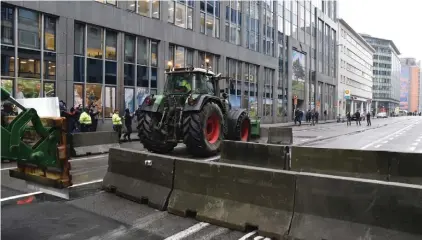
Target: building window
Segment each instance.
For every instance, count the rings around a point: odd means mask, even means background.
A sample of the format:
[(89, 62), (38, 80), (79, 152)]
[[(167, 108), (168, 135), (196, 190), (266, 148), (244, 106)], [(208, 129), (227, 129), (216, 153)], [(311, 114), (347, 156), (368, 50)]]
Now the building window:
[(264, 27), (263, 48), (263, 53), (267, 55), (273, 56), (274, 48), (274, 21), (273, 14), (274, 10), (273, 5), (273, 1), (269, 0), (264, 0), (266, 1), (262, 1), (263, 7), (263, 16), (265, 20), (264, 23)]
[(173, 66), (176, 68), (181, 68), (189, 66), (193, 66), (195, 67), (193, 63), (193, 50), (181, 46), (173, 45), (169, 45), (169, 58), (168, 60), (171, 64)]
[(94, 0), (101, 3), (103, 3), (112, 5), (116, 5), (117, 1), (115, 0)]
[(242, 3), (247, 5), (246, 6), (246, 44), (247, 48), (248, 48), (255, 51), (259, 51), (259, 27), (260, 23), (259, 12), (259, 7), (260, 1), (250, 1), (246, 2), (246, 1)]
[(1, 7), (1, 43), (6, 44), (10, 44), (10, 45), (14, 44), (14, 8), (2, 4)]
[(198, 67), (206, 68), (206, 60), (207, 58), (209, 62), (209, 66), (214, 73), (218, 73), (219, 57), (219, 56), (209, 53), (203, 52), (199, 52), (199, 58)]
[(74, 28), (74, 51), (75, 55), (84, 55), (85, 31), (85, 25), (77, 23), (75, 23)]
[(273, 116), (273, 80), (274, 70), (268, 68), (264, 68), (264, 92), (262, 96), (264, 109), (263, 110), (263, 115), (264, 117), (269, 116), (267, 117)]
[(97, 58), (102, 58), (103, 56), (103, 33), (102, 28), (88, 25), (87, 34), (87, 55), (88, 57)]
[(39, 49), (40, 47), (40, 40), (41, 36), (40, 34), (41, 18), (41, 14), (37, 13), (38, 12), (31, 11), (24, 9), (19, 9), (18, 22), (18, 32), (19, 46), (22, 47), (32, 48)]
[(241, 106), (247, 108), (251, 117), (257, 117), (258, 115), (258, 83), (257, 79), (258, 73), (258, 66), (251, 64), (245, 63), (243, 72), (244, 78), (245, 91), (243, 94), (243, 96), (246, 101), (248, 105), (246, 106)]
[(241, 17), (242, 19), (241, 12), (241, 1), (237, 0), (231, 0), (228, 6), (226, 6), (226, 18), (225, 25), (226, 41), (237, 45), (240, 45), (241, 41), (240, 33), (241, 25)]
[(112, 31), (107, 30), (106, 33), (106, 53), (105, 55), (106, 59), (112, 60), (116, 60), (117, 41), (117, 33)]
[(2, 78), (6, 76), (14, 77), (15, 75), (15, 49), (14, 47), (5, 46), (1, 46), (1, 74)]
[(135, 36), (125, 35), (125, 54), (124, 61), (130, 63), (134, 63), (135, 61), (135, 44), (136, 38)]
[(220, 18), (219, 20), (220, 14), (220, 2), (211, 0), (209, 1), (201, 1), (200, 3), (201, 13), (201, 24), (200, 28), (202, 33), (206, 35), (211, 36), (218, 38), (219, 38), (219, 34), (220, 28), (219, 30)]
[(158, 0), (151, 0), (153, 1), (145, 0), (137, 0), (133, 1), (127, 1), (127, 10), (135, 12), (141, 15), (146, 17), (150, 17), (158, 19), (160, 18), (160, 1)]
[(188, 29), (193, 29), (193, 12), (194, 2), (193, 0), (183, 1), (185, 0), (181, 0), (173, 1), (171, 0), (167, 2), (169, 3), (168, 10), (169, 14), (168, 21), (169, 23), (173, 23), (177, 26)]
[(45, 16), (44, 19), (44, 38), (45, 50), (55, 51), (53, 50), (55, 50), (56, 40), (55, 42), (56, 34), (56, 19), (53, 18), (48, 16)]

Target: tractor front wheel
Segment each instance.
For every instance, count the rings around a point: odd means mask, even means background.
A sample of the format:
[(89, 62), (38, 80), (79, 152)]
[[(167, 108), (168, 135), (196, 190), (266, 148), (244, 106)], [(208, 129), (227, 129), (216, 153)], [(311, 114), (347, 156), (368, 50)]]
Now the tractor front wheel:
[(139, 122), (138, 130), (140, 139), (145, 149), (149, 151), (162, 154), (166, 154), (170, 152), (174, 149), (177, 144), (171, 142), (171, 143), (167, 142), (164, 135), (154, 128), (159, 122), (161, 118), (160, 114), (156, 113), (149, 112), (145, 112), (141, 114), (141, 118)]
[(187, 150), (193, 155), (199, 157), (206, 157), (210, 156), (215, 155), (219, 152), (221, 143), (223, 138), (223, 115), (219, 107), (215, 104), (210, 102), (204, 105), (204, 106), (200, 112), (195, 112), (186, 114), (183, 121), (183, 130), (184, 142), (187, 147)]
[(229, 131), (233, 131), (230, 140), (246, 142), (250, 140), (251, 130), (251, 122), (247, 112), (242, 112), (238, 118), (236, 119), (231, 119), (231, 121), (236, 121), (234, 122), (236, 123), (231, 125), (236, 127), (232, 130)]

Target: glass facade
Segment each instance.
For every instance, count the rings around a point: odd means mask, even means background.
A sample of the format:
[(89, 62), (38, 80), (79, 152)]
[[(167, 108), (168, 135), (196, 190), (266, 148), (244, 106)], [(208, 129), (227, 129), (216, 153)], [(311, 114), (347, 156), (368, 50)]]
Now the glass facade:
[(220, 36), (220, 1), (208, 0), (206, 1), (201, 1), (200, 4), (200, 16), (201, 20), (200, 27), (200, 32), (208, 36), (213, 36), (211, 37), (219, 38)]
[(160, 1), (158, 0), (154, 0), (150, 1), (146, 0), (136, 0), (132, 1), (127, 1), (127, 10), (137, 13), (142, 16), (158, 19), (160, 18)]
[(52, 97), (56, 96), (56, 18), (52, 16), (34, 11), (18, 8), (4, 4), (1, 5), (1, 31), (2, 35), (1, 40), (1, 85), (11, 93), (16, 99), (23, 98)]
[(243, 2), (239, 0), (229, 0), (231, 1), (227, 1), (226, 12), (225, 29), (225, 33), (226, 41), (237, 45), (240, 45), (241, 41), (241, 34), (242, 18), (241, 5)]
[[(246, 25), (246, 47), (250, 49), (255, 51), (259, 51), (259, 28), (260, 24), (259, 11), (259, 1), (255, 1), (254, 0), (250, 1), (244, 1), (243, 4), (245, 5)], [(226, 33), (227, 35), (227, 30)]]
[(168, 3), (168, 22), (180, 27), (188, 29), (193, 29), (193, 14), (195, 1), (191, 0), (183, 1), (185, 0), (179, 0), (175, 1), (173, 0), (169, 0)]

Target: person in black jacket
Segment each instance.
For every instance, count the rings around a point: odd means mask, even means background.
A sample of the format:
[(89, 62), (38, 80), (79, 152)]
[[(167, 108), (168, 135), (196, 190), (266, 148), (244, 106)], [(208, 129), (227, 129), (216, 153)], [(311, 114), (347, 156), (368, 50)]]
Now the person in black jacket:
[(362, 126), (361, 125), (361, 118), (359, 110), (358, 112), (357, 110), (355, 114), (356, 120), (356, 125)]
[(131, 139), (131, 136), (130, 136), (132, 132), (132, 121), (133, 117), (130, 113), (129, 109), (127, 107), (125, 110), (124, 121), (126, 128), (127, 131), (126, 132), (123, 136), (125, 141), (128, 140), (130, 143)]
[(371, 126), (371, 115), (370, 111), (367, 111), (366, 118), (367, 122), (367, 126)]

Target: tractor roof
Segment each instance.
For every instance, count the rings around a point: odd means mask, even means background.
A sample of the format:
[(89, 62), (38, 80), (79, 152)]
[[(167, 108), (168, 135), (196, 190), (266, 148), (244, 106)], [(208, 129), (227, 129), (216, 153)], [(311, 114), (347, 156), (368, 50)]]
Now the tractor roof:
[(207, 71), (206, 69), (202, 68), (174, 68), (169, 72), (166, 73), (169, 74), (175, 73), (188, 72), (194, 72), (205, 73), (209, 75), (215, 76), (216, 74), (213, 72), (209, 70)]

